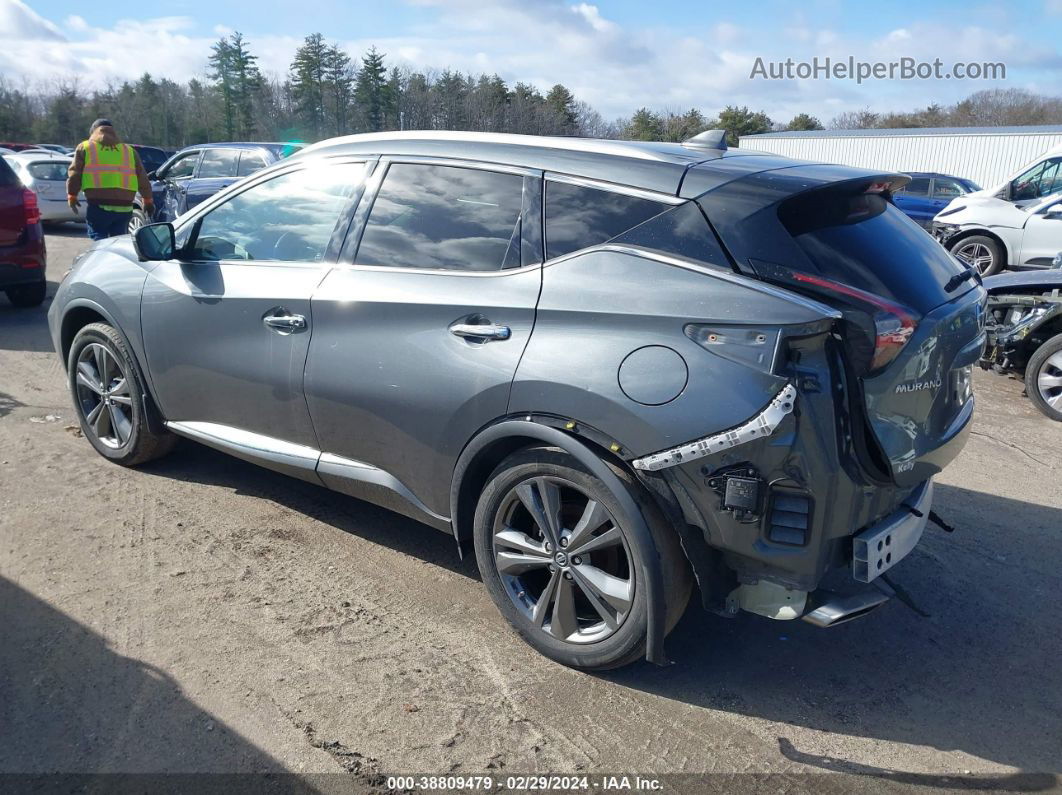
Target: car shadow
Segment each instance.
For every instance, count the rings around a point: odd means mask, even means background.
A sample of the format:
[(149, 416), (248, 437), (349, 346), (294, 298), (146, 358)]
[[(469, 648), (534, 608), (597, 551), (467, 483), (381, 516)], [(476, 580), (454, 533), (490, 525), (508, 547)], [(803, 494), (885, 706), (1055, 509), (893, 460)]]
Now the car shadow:
[(50, 352), (54, 351), (47, 324), (47, 313), (58, 286), (58, 282), (48, 281), (46, 298), (42, 304), (36, 307), (21, 308), (13, 306), (5, 296), (0, 296), (0, 350), (6, 350), (34, 352)]
[[(1032, 791), (1059, 786), (1054, 772), (1062, 770), (1062, 637), (1058, 630), (1057, 608), (1062, 592), (1057, 562), (1062, 559), (1062, 511), (1056, 509), (938, 484), (934, 508), (959, 529), (952, 535), (928, 528), (919, 547), (892, 575), (928, 618), (923, 618), (896, 599), (862, 619), (826, 630), (801, 622), (778, 622), (746, 614), (729, 620), (691, 608), (666, 643), (673, 665), (662, 671), (645, 663), (602, 676), (612, 682), (694, 706), (760, 718), (777, 726), (780, 753), (790, 760), (827, 770), (937, 787)], [(810, 754), (788, 735), (785, 726), (961, 752), (1036, 775), (1011, 778), (945, 777), (905, 772), (902, 754), (889, 769), (862, 764), (862, 760)]]
[[(162, 774), (238, 773), (255, 775), (227, 776), (232, 783), (252, 784), (283, 781), (285, 791), (314, 792), (315, 788), (295, 775), (287, 774), (282, 764), (213, 715), (194, 704), (166, 672), (143, 661), (115, 652), (106, 639), (11, 581), (0, 576), (0, 673), (0, 721), (5, 739), (0, 744), (0, 774), (8, 791), (168, 791), (179, 778)], [(211, 784), (210, 776), (199, 776), (186, 783)], [(141, 774), (136, 786), (128, 777), (113, 774)]]
[(66, 221), (68, 222), (49, 223), (45, 228), (45, 233), (50, 236), (81, 238), (87, 238), (87, 228), (84, 221)]
[(347, 533), (412, 556), (471, 579), (479, 579), (473, 556), (467, 553), (463, 560), (459, 557), (455, 541), (451, 535), (367, 502), (242, 461), (203, 445), (183, 439), (172, 454), (144, 466), (143, 470), (155, 475), (204, 484), (228, 486), (238, 493), (275, 501), (297, 512)]

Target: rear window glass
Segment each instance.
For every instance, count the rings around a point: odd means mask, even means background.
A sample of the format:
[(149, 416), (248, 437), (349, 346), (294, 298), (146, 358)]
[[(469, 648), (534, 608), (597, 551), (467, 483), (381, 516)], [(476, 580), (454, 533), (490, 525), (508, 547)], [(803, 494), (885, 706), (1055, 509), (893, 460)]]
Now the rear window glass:
[(240, 154), (239, 150), (229, 149), (213, 149), (206, 151), (201, 162), (198, 177), (203, 178), (213, 178), (236, 177), (237, 163)]
[(781, 203), (778, 217), (821, 276), (898, 302), (912, 309), (925, 312), (957, 296), (961, 292), (945, 293), (943, 287), (960, 269), (955, 260), (928, 234), (882, 196), (877, 194), (854, 195), (827, 191), (815, 191), (813, 195), (803, 195)]
[(10, 165), (5, 161), (3, 157), (0, 157), (0, 186), (5, 187), (19, 184), (20, 180)]
[(551, 180), (546, 183), (545, 209), (546, 215), (546, 257), (550, 259), (603, 243), (639, 225), (670, 207), (664, 203), (596, 188)]
[(28, 170), (31, 176), (36, 180), (65, 181), (67, 178), (68, 165), (63, 163), (56, 163), (43, 162), (29, 164)]
[(238, 167), (237, 176), (245, 176), (263, 168), (266, 166), (265, 158), (260, 152), (250, 151), (245, 151), (241, 153)]

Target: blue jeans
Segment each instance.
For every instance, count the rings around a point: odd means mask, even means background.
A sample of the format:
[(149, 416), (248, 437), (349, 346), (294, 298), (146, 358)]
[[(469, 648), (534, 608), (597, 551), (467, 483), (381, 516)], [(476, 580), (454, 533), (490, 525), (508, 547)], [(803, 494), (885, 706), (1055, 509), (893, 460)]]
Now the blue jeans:
[(98, 240), (115, 236), (126, 234), (131, 216), (131, 212), (119, 212), (106, 210), (94, 205), (89, 204), (86, 209), (85, 218), (87, 225), (88, 236), (93, 240)]

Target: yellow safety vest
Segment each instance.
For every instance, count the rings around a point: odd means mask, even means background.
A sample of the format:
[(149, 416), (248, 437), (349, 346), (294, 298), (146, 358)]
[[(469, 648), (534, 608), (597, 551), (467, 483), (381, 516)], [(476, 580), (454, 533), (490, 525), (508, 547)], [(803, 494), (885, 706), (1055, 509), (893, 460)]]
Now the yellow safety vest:
[(82, 178), (82, 190), (93, 188), (119, 188), (132, 191), (138, 191), (138, 185), (133, 148), (129, 144), (120, 143), (113, 147), (103, 146), (93, 141), (84, 141), (85, 163)]

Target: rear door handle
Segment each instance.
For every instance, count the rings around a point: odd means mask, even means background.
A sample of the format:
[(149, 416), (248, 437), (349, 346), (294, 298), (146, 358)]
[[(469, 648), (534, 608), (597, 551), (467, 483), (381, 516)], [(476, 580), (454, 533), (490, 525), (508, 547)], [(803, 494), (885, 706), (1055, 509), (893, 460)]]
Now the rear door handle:
[(266, 327), (277, 331), (283, 334), (290, 334), (296, 331), (305, 329), (308, 325), (305, 317), (301, 315), (287, 314), (273, 314), (263, 317), (263, 322)]
[(456, 336), (467, 339), (488, 341), (493, 340), (508, 340), (511, 336), (511, 329), (507, 326), (487, 323), (483, 324), (455, 323), (449, 327), (450, 332)]

